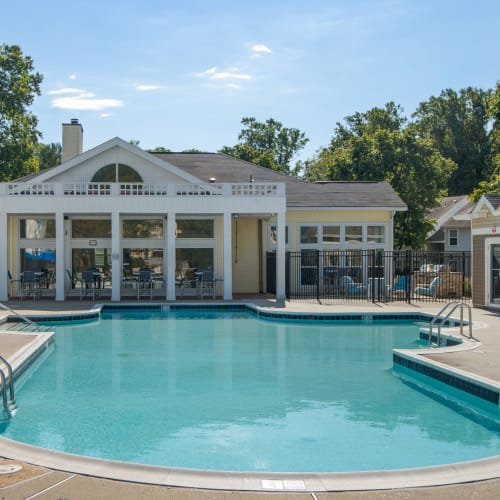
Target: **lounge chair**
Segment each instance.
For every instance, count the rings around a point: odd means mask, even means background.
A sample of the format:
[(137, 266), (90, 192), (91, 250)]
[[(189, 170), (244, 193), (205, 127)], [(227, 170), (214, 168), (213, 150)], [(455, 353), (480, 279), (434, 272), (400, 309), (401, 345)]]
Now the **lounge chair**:
[[(390, 289), (390, 293), (397, 296), (400, 295), (406, 295), (407, 292), (411, 290), (411, 277), (407, 277), (406, 275), (397, 275), (396, 281)], [(410, 286), (408, 286), (408, 282), (410, 282)]]
[(344, 276), (342, 279), (342, 287), (345, 295), (350, 296), (355, 296), (364, 295), (367, 293), (367, 289), (365, 285), (358, 283), (354, 282), (350, 276)]
[(437, 293), (437, 290), (441, 282), (441, 278), (436, 276), (428, 286), (424, 285), (420, 285), (415, 288), (415, 293), (421, 295), (432, 297), (436, 297)]

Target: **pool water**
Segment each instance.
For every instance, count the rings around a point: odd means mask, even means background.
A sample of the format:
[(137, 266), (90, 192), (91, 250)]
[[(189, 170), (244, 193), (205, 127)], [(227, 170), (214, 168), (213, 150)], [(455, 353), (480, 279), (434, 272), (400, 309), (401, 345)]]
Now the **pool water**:
[(404, 382), (392, 372), (392, 348), (419, 348), (417, 322), (369, 322), (262, 320), (248, 311), (178, 310), (174, 311), (137, 311), (105, 312), (99, 320), (56, 325), (55, 349), (43, 362), (29, 371), (17, 385), (18, 412), (2, 432), (4, 436), (39, 446), (89, 456), (155, 465), (203, 469), (249, 471), (332, 472), (421, 467), (480, 458), (500, 454), (500, 422), (455, 404), (444, 404), (444, 400)]

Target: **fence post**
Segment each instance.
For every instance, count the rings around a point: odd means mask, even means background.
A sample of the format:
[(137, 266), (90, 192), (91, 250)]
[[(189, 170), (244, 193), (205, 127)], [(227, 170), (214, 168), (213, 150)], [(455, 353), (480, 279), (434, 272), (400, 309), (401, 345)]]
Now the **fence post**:
[(406, 285), (406, 301), (409, 305), (411, 302), (412, 288), (413, 284), (412, 283), (413, 279), (412, 266), (412, 260), (413, 258), (412, 251), (408, 249), (405, 253), (406, 253), (405, 258), (405, 263)]
[(320, 267), (319, 269), (320, 263), (320, 251), (316, 250), (315, 258), (316, 274), (315, 281), (316, 279), (316, 299), (319, 303), (320, 299), (320, 271), (319, 273)]

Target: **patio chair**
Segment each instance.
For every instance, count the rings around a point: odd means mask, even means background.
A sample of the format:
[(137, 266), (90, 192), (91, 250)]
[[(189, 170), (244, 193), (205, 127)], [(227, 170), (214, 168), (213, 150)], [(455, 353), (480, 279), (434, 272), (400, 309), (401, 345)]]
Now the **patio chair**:
[(198, 277), (198, 295), (201, 299), (206, 295), (211, 297), (215, 300), (217, 289), (217, 282), (220, 281), (216, 279), (212, 270), (201, 270), (196, 273)]
[(152, 278), (152, 273), (151, 269), (147, 268), (141, 268), (137, 277), (137, 300), (139, 300), (141, 295), (145, 295), (149, 294), (151, 300), (153, 296), (154, 280)]
[[(406, 275), (397, 275), (396, 281), (390, 289), (390, 293), (397, 296), (407, 295), (405, 294), (411, 289), (411, 277), (407, 277)], [(408, 288), (408, 283), (410, 283), (410, 285)]]
[(35, 272), (31, 270), (27, 270), (22, 273), (21, 288), (21, 301), (26, 297), (32, 297), (35, 301), (37, 297), (41, 297), (42, 292), (40, 286), (40, 282)]
[(420, 285), (415, 288), (415, 293), (421, 295), (432, 297), (436, 297), (437, 295), (438, 288), (441, 282), (441, 278), (436, 276), (428, 286), (424, 285)]
[(21, 281), (21, 280), (14, 279), (10, 271), (11, 270), (8, 270), (9, 290), (9, 296), (12, 297), (14, 296), (14, 289), (16, 286), (19, 290), (19, 288)]
[(345, 295), (350, 296), (358, 296), (367, 294), (367, 289), (365, 285), (353, 281), (352, 277), (348, 276), (344, 276), (342, 279), (342, 287)]
[(82, 272), (80, 283), (80, 301), (85, 296), (92, 294), (92, 300), (95, 300), (96, 297), (99, 297), (99, 287), (98, 283), (95, 278), (95, 272), (92, 270), (86, 270)]

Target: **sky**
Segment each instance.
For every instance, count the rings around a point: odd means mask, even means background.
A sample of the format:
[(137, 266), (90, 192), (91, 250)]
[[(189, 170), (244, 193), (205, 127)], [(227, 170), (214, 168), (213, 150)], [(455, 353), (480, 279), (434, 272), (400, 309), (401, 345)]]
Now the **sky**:
[(237, 143), (243, 117), (251, 116), (262, 122), (272, 117), (287, 127), (300, 129), (310, 141), (296, 159), (306, 160), (330, 142), (336, 124), (347, 116), (395, 101), (409, 118), (420, 103), (448, 88), (459, 90), (466, 87), (493, 88), (500, 77), (500, 2), (496, 0), (255, 0), (248, 2), (233, 0), (133, 0), (34, 0), (16, 1), (0, 0), (0, 44), (16, 44), (33, 60), (35, 70), (43, 74), (42, 93), (30, 109), (37, 117), (43, 143), (61, 142), (61, 125), (76, 117), (84, 128), (84, 151), (117, 136), (125, 140), (136, 140), (144, 150), (161, 146), (177, 151), (193, 148), (211, 152)]

